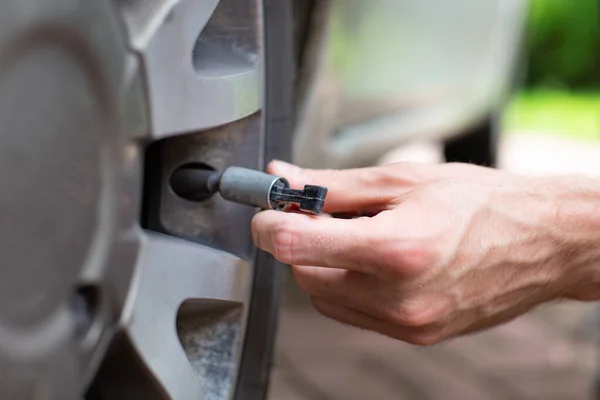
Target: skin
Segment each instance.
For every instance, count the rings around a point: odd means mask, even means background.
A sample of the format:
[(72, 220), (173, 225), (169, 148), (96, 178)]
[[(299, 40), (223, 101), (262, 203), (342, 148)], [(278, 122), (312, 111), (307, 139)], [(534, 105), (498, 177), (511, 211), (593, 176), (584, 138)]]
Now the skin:
[(257, 246), (284, 263), (291, 264), (294, 277), (301, 288), (310, 295), (315, 308), (327, 317), (418, 345), (431, 345), (446, 339), (487, 328), (507, 321), (542, 303), (566, 298), (588, 301), (600, 299), (600, 182), (582, 177), (533, 178), (466, 164), (427, 165), (402, 163), (379, 167), (349, 170), (306, 170), (274, 160), (268, 167), (269, 173), (285, 176), (296, 189), (311, 183), (329, 188), (325, 209), (326, 213), (367, 213), (372, 216), (346, 219), (262, 210), (252, 221), (253, 238)]

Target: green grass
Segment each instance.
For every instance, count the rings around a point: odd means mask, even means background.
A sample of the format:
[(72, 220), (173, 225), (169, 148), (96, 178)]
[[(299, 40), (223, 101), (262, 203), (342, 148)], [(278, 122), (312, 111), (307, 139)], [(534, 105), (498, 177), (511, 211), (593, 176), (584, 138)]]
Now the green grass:
[(503, 117), (504, 132), (511, 134), (531, 133), (553, 135), (578, 140), (600, 140), (600, 92), (586, 92), (574, 93), (563, 91), (536, 90), (523, 92), (517, 95), (509, 105)]

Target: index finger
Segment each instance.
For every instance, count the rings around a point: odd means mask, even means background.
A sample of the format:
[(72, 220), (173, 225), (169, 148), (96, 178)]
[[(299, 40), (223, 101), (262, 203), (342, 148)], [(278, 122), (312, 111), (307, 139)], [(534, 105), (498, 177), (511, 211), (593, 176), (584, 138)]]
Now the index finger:
[(306, 265), (316, 265), (333, 268), (341, 268), (361, 272), (372, 272), (377, 263), (373, 256), (373, 243), (376, 237), (370, 227), (368, 218), (349, 220), (316, 217), (300, 214), (293, 214), (277, 211), (270, 210), (260, 212), (253, 217), (252, 224), (252, 231), (255, 244), (261, 249), (270, 253), (277, 259), (285, 264)]
[(317, 170), (305, 169), (276, 160), (271, 162), (267, 168), (268, 173), (282, 176), (288, 180), (292, 187), (301, 189), (305, 184), (324, 186), (328, 188), (327, 198), (324, 207), (324, 212), (341, 212), (371, 209), (377, 209), (386, 205), (398, 195), (398, 191), (403, 187), (412, 185), (392, 168), (376, 167), (341, 170)]

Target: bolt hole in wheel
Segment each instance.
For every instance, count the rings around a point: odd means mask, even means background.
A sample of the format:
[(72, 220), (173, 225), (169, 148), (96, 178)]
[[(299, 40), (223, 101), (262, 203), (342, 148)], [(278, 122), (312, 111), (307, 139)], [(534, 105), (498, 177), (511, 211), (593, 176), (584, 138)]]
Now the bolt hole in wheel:
[(204, 163), (199, 163), (187, 163), (177, 168), (171, 175), (169, 181), (170, 188), (178, 196), (189, 201), (200, 202), (205, 201), (211, 198), (215, 192), (218, 184), (219, 175), (214, 168)]
[(99, 292), (97, 287), (89, 285), (85, 285), (79, 287), (74, 293), (71, 302), (71, 306), (75, 321), (75, 335), (78, 339), (83, 340), (89, 331), (94, 321), (99, 305)]

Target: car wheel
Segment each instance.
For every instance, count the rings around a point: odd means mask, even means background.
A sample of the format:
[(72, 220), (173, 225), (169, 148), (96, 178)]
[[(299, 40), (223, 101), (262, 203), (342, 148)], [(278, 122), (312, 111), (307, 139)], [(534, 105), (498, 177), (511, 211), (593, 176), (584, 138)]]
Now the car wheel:
[(217, 196), (200, 202), (181, 198), (169, 187), (171, 174), (184, 166), (221, 170), (232, 164), (260, 170), (270, 158), (288, 159), (292, 120), (293, 34), (291, 2), (271, 0), (150, 0), (113, 1), (7, 0), (0, 13), (0, 147), (0, 180), (8, 190), (0, 203), (3, 264), (0, 270), (0, 397), (19, 400), (41, 396), (50, 399), (260, 399), (265, 397), (285, 270), (251, 245), (250, 222), (255, 209), (230, 203)]

